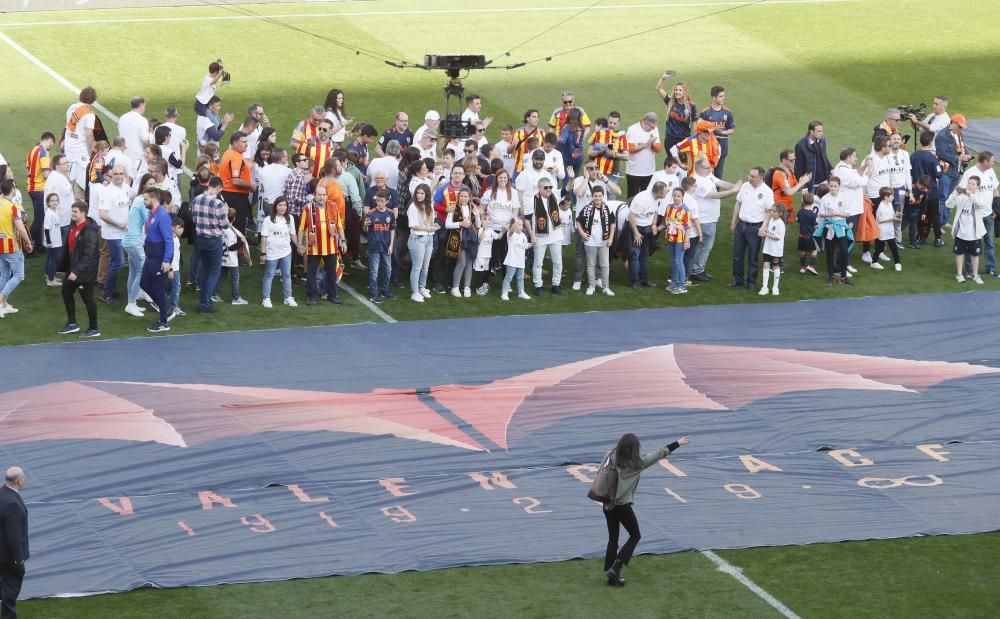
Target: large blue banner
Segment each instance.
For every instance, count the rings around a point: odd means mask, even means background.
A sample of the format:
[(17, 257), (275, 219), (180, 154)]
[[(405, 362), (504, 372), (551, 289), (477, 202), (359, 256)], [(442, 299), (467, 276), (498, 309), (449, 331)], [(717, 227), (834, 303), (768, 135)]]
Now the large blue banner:
[(600, 507), (584, 497), (598, 460), (623, 432), (636, 432), (648, 451), (688, 434), (692, 443), (644, 473), (635, 505), (644, 529), (640, 553), (987, 531), (1000, 528), (1000, 425), (994, 401), (1000, 377), (994, 318), (1000, 308), (1000, 294), (964, 294), (549, 316), (492, 318), (172, 337), (6, 348), (5, 392), (0, 400), (0, 464), (26, 468), (32, 551), (25, 587), (26, 596), (123, 590), (145, 585), (178, 586), (601, 556), (606, 539)]

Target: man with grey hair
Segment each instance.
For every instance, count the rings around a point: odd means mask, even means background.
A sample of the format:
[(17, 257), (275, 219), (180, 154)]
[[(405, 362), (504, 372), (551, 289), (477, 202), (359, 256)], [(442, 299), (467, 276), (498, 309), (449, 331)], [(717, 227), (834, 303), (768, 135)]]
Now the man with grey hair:
[(414, 145), (420, 152), (421, 158), (429, 158), (435, 160), (437, 159), (437, 143), (438, 133), (436, 129), (428, 128), (420, 134)]
[(656, 170), (655, 154), (663, 150), (657, 127), (659, 121), (657, 113), (649, 112), (643, 116), (641, 120), (629, 127), (626, 133), (626, 139), (630, 155), (626, 165), (627, 190), (629, 197), (633, 197), (647, 188)]
[(292, 133), (290, 141), (290, 146), (291, 150), (297, 153), (304, 153), (312, 140), (318, 136), (320, 123), (324, 120), (326, 111), (324, 107), (320, 105), (311, 107), (310, 116), (298, 123)]
[(552, 114), (548, 123), (549, 129), (559, 137), (563, 128), (566, 124), (567, 117), (570, 111), (574, 109), (578, 109), (581, 115), (580, 119), (585, 135), (592, 124), (584, 109), (575, 104), (575, 97), (573, 91), (569, 90), (563, 90), (561, 98), (561, 107), (555, 109)]
[(388, 186), (393, 188), (397, 188), (399, 172), (399, 160), (402, 149), (401, 143), (395, 140), (390, 140), (385, 145), (385, 153), (379, 148), (380, 156), (372, 160), (369, 164), (367, 170), (369, 177), (373, 178), (376, 172), (380, 171), (385, 172), (387, 178)]
[(563, 217), (570, 224), (573, 215), (569, 209), (560, 208), (559, 201), (554, 193), (555, 183), (550, 175), (541, 176), (537, 182), (537, 193), (529, 207), (532, 217), (530, 221), (534, 231), (533, 254), (533, 266), (532, 273), (536, 296), (542, 296), (544, 289), (543, 264), (547, 248), (551, 261), (551, 292), (555, 295), (562, 295), (561, 285), (562, 267)]
[(20, 592), (25, 572), (25, 562), (29, 558), (28, 525), (27, 510), (20, 493), (23, 489), (26, 477), (24, 471), (19, 467), (14, 466), (6, 470), (4, 484), (0, 489), (0, 609), (3, 619), (16, 619), (16, 601)]
[(380, 157), (388, 154), (388, 144), (392, 141), (396, 141), (401, 151), (404, 150), (413, 143), (413, 132), (408, 128), (409, 124), (408, 115), (404, 112), (397, 112), (394, 117), (394, 125), (385, 131), (380, 138), (377, 144), (376, 150)]

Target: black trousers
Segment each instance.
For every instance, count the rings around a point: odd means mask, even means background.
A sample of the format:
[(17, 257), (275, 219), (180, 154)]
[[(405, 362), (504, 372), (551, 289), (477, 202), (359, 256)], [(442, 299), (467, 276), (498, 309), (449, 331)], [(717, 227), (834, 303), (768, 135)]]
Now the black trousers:
[(233, 226), (242, 233), (246, 233), (247, 222), (250, 217), (251, 209), (250, 195), (245, 193), (223, 191), (221, 195), (227, 206), (236, 210), (236, 217)]
[(0, 563), (0, 609), (0, 619), (16, 619), (16, 602), (22, 585), (25, 569), (23, 564), (17, 565), (11, 562)]
[[(848, 253), (848, 249), (850, 245), (850, 240), (846, 235), (832, 239), (825, 239), (825, 247), (828, 273), (829, 277), (833, 277), (837, 272), (841, 278), (846, 278), (847, 273)], [(835, 267), (835, 253), (837, 258)]]
[[(633, 511), (631, 504), (615, 506), (612, 510), (603, 510), (607, 525), (609, 538), (606, 551), (604, 567), (605, 571), (610, 568), (616, 559), (627, 566), (641, 537), (638, 523)], [(630, 536), (619, 552), (618, 545), (621, 526), (625, 528)]]
[(648, 176), (640, 176), (630, 175), (626, 175), (628, 197), (631, 198), (647, 188), (652, 178), (652, 175)]
[(878, 240), (876, 243), (876, 247), (873, 262), (878, 259), (878, 258), (884, 250), (887, 245), (890, 249), (894, 264), (900, 263), (898, 248), (897, 244), (894, 238), (893, 239), (883, 240)]
[(70, 281), (67, 276), (62, 282), (61, 292), (67, 316), (67, 323), (76, 324), (76, 310), (75, 293), (79, 290), (80, 296), (86, 308), (89, 323), (88, 328), (97, 330), (97, 308), (93, 297), (95, 282), (82, 282), (78, 280)]

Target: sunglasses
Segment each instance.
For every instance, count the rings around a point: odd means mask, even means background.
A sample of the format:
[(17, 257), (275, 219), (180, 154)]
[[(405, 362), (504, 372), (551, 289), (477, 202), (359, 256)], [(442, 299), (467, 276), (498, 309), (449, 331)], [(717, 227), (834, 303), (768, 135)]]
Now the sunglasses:
[(542, 186), (541, 189), (544, 190), (550, 190), (554, 187), (550, 186)]
[(569, 105), (573, 104), (574, 101), (572, 100), (564, 100), (562, 101), (563, 105)]

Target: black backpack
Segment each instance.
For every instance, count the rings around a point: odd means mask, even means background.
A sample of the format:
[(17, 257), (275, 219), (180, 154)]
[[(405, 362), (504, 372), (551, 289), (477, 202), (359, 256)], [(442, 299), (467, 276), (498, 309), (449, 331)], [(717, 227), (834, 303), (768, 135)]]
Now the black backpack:
[(778, 167), (772, 167), (767, 169), (764, 175), (764, 184), (769, 188), (773, 188), (773, 178), (774, 172), (780, 168)]

